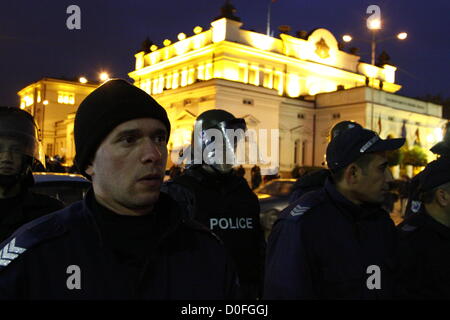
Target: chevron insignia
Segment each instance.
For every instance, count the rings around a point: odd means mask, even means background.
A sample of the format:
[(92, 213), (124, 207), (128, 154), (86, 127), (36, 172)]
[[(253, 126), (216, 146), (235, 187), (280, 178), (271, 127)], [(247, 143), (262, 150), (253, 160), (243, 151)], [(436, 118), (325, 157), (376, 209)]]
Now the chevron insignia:
[(27, 249), (16, 246), (15, 243), (16, 238), (14, 238), (0, 250), (0, 266), (6, 266), (12, 261), (18, 257), (21, 254), (26, 251), (26, 250)]
[(303, 214), (311, 208), (309, 207), (304, 207), (300, 205), (298, 205), (289, 213), (293, 216), (298, 216)]

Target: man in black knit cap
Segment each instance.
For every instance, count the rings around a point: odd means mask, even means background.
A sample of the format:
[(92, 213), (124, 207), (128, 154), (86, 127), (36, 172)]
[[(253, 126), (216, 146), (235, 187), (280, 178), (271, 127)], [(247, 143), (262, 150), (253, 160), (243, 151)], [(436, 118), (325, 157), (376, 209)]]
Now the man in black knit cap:
[(121, 79), (115, 79), (107, 82), (92, 92), (81, 104), (76, 115), (74, 128), (76, 152), (75, 161), (80, 171), (92, 181), (93, 187), (83, 200), (53, 214), (36, 220), (19, 229), (0, 246), (3, 253), (0, 260), (0, 298), (25, 299), (224, 299), (233, 298), (237, 288), (237, 276), (221, 242), (209, 230), (190, 220), (184, 220), (177, 203), (159, 191), (164, 175), (167, 157), (167, 143), (170, 132), (170, 123), (165, 110), (151, 97), (143, 91)]

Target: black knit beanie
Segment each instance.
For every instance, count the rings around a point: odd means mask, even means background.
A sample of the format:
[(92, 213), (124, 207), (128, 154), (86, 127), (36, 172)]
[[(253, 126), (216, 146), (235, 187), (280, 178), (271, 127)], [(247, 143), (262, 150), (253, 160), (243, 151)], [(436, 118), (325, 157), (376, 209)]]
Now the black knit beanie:
[(127, 121), (139, 118), (152, 118), (160, 120), (166, 127), (169, 135), (171, 126), (165, 109), (149, 95), (142, 90), (122, 79), (112, 79), (103, 84), (88, 95), (81, 103), (77, 111), (75, 119), (74, 130), (75, 145), (76, 149), (75, 163), (81, 173), (87, 177), (90, 178), (85, 169), (93, 159), (96, 151), (99, 146), (105, 138), (116, 126)]

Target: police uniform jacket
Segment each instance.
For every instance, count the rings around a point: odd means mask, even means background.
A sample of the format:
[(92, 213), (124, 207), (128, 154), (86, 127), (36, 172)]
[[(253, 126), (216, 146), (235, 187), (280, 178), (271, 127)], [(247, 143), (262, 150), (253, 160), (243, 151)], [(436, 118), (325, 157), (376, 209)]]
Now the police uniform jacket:
[(24, 224), (42, 216), (56, 211), (61, 209), (64, 207), (63, 203), (56, 199), (48, 196), (39, 194), (27, 190), (20, 193), (18, 196), (5, 199), (0, 199), (0, 242), (4, 241), (7, 238), (16, 230)]
[(266, 299), (380, 299), (392, 297), (395, 242), (395, 227), (388, 214), (377, 206), (357, 206), (340, 194), (331, 181), (327, 180), (324, 188), (306, 194), (283, 211), (275, 223), (268, 241), (265, 282), (264, 290)]
[(128, 252), (117, 252), (97, 223), (96, 213), (89, 204), (94, 194), (90, 191), (85, 199), (57, 212), (40, 218), (20, 228), (11, 237), (1, 244), (0, 273), (0, 299), (225, 299), (234, 298), (237, 282), (233, 266), (230, 262), (220, 241), (205, 228), (195, 222), (182, 220), (177, 203), (162, 193), (154, 211), (154, 228), (148, 232), (153, 235), (154, 241), (145, 244), (142, 259), (133, 259), (134, 247), (130, 246)]
[(186, 214), (207, 227), (221, 238), (236, 264), (237, 270), (241, 284), (253, 283), (262, 286), (265, 244), (264, 235), (260, 223), (259, 213), (260, 209), (257, 197), (251, 190), (245, 178), (233, 174), (221, 175), (213, 175), (207, 172), (200, 166), (193, 166), (184, 171), (184, 174), (167, 183), (164, 189), (186, 209)]
[(403, 299), (450, 299), (450, 229), (437, 221), (428, 214), (422, 205), (420, 209), (417, 213), (412, 215), (398, 226), (399, 232), (399, 255), (398, 284), (396, 292), (397, 297)]

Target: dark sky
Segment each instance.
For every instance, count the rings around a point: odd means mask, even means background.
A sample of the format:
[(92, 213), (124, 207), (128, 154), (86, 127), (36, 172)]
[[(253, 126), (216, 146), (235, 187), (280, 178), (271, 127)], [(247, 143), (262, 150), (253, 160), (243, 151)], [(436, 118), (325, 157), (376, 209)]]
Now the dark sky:
[[(224, 0), (80, 0), (22, 0), (18, 1), (0, 1), (0, 105), (18, 105), (17, 91), (43, 77), (77, 77), (84, 74), (89, 78), (96, 78), (100, 70), (105, 70), (115, 77), (126, 77), (134, 65), (134, 54), (147, 36), (159, 46), (166, 37), (174, 41), (180, 31), (192, 36), (192, 30), (197, 24), (208, 30), (211, 20), (218, 15)], [(366, 27), (366, 10), (369, 5), (376, 4), (381, 8), (383, 27), (379, 38), (388, 38), (401, 31), (409, 32), (408, 40), (401, 42), (393, 38), (377, 44), (377, 53), (386, 50), (391, 57), (392, 63), (397, 66), (397, 83), (404, 85), (399, 94), (410, 96), (441, 93), (445, 97), (450, 96), (450, 1), (446, 0), (339, 0), (279, 0), (272, 4), (272, 26), (291, 25), (293, 35), (298, 30), (310, 31), (318, 27), (328, 28), (339, 40), (344, 33), (351, 33), (356, 38), (371, 40)], [(243, 28), (265, 33), (268, 0), (231, 0), (243, 22)], [(81, 30), (68, 30), (66, 26), (66, 8), (74, 3), (81, 8)], [(356, 41), (352, 45), (359, 46), (363, 61), (370, 61), (370, 42)]]

